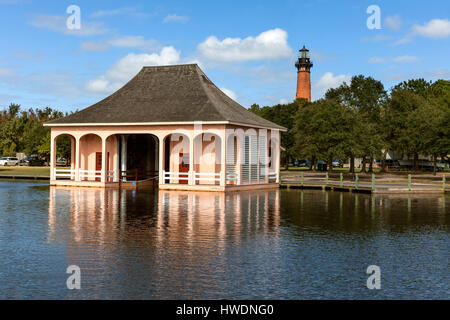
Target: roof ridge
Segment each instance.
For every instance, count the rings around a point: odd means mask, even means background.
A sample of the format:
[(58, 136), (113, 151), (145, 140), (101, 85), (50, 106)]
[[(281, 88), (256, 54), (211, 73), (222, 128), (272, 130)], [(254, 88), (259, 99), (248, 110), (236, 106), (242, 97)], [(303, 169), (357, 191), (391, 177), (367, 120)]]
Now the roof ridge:
[(197, 68), (196, 68), (200, 83), (205, 94), (208, 100), (208, 101), (212, 106), (222, 117), (226, 118), (226, 116), (222, 111), (220, 107), (219, 109), (211, 99), (209, 89), (208, 91), (206, 85), (205, 81), (203, 81), (202, 77), (204, 77), (207, 81), (207, 83), (211, 84), (217, 89), (224, 95), (229, 98), (229, 97), (224, 94), (221, 89), (217, 87), (201, 69), (196, 63)]
[(192, 64), (181, 64), (167, 65), (163, 65), (147, 66), (143, 66), (141, 70), (143, 69), (158, 68), (170, 68), (186, 66), (197, 66), (198, 68), (198, 64), (194, 63), (190, 63)]

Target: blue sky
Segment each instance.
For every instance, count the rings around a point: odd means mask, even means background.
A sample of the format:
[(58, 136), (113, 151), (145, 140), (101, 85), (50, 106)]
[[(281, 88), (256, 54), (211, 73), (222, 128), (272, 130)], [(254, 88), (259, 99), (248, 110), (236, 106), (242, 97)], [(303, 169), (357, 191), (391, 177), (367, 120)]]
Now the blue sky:
[[(420, 77), (430, 80), (450, 79), (450, 2), (442, 0), (418, 1), (329, 1), (323, 0), (285, 1), (65, 1), (0, 0), (0, 88), (0, 109), (12, 102), (18, 103), (25, 107), (51, 107), (66, 111), (84, 108), (104, 98), (125, 83), (144, 65), (198, 63), (215, 84), (247, 108), (253, 103), (265, 105), (291, 101), (295, 98), (296, 78), (295, 61), (298, 49), (305, 44), (311, 51), (314, 66), (311, 73), (313, 99), (321, 98), (326, 90), (350, 79), (352, 75), (363, 74), (381, 80), (388, 89), (399, 81)], [(69, 30), (65, 22), (70, 15), (66, 11), (70, 5), (77, 5), (81, 12), (81, 30)], [(368, 29), (366, 22), (370, 15), (366, 11), (369, 5), (379, 5), (381, 29)]]

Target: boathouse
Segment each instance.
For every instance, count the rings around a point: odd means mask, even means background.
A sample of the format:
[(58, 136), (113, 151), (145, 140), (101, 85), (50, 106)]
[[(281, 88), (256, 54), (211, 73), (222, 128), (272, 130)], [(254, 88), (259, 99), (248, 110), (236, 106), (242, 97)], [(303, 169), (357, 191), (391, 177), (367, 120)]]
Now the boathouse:
[[(220, 191), (277, 187), (279, 180), (280, 146), (280, 132), (286, 129), (252, 113), (229, 97), (216, 87), (196, 64), (145, 67), (123, 87), (105, 99), (87, 108), (63, 118), (46, 123), (51, 129), (51, 185), (63, 186), (132, 187), (152, 183), (164, 189)], [(71, 141), (71, 168), (57, 167), (56, 152), (58, 137), (68, 135)]]

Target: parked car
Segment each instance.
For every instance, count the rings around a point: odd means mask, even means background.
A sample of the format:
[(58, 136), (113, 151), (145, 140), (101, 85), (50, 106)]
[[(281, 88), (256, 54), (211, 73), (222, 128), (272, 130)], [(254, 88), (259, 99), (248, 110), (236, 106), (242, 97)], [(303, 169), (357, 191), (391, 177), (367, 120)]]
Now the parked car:
[(310, 161), (308, 160), (300, 160), (299, 163), (299, 167), (309, 167), (310, 165)]
[(338, 168), (343, 168), (343, 163), (340, 163), (342, 162), (338, 159), (333, 159), (332, 162), (332, 166)]
[(19, 162), (18, 158), (14, 157), (4, 157), (0, 158), (0, 166), (16, 166), (20, 163)]
[(20, 159), (19, 165), (22, 166), (43, 166), (45, 162), (45, 161), (35, 156), (28, 156), (21, 160)]
[(56, 161), (56, 166), (67, 166), (69, 163), (68, 159), (62, 158), (58, 158)]

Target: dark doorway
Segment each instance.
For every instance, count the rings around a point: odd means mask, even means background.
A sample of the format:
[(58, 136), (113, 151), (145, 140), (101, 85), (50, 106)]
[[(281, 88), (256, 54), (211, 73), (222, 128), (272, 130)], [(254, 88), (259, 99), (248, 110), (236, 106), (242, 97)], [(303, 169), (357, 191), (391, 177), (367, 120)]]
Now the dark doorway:
[(138, 173), (138, 180), (142, 180), (157, 177), (159, 168), (158, 163), (158, 141), (156, 137), (148, 134), (137, 134), (128, 136), (127, 143), (127, 171), (130, 175), (133, 171)]

